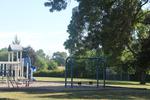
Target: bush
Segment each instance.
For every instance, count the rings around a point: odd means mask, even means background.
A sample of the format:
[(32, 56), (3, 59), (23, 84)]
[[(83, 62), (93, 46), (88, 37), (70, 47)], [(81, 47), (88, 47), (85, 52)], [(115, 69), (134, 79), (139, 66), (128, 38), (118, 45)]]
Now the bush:
[(56, 69), (58, 65), (56, 61), (52, 60), (48, 62), (48, 70), (52, 70)]
[(33, 74), (35, 77), (64, 77), (64, 68), (63, 70), (61, 69), (54, 69), (56, 70), (52, 70), (48, 71), (49, 70), (45, 71), (38, 71)]

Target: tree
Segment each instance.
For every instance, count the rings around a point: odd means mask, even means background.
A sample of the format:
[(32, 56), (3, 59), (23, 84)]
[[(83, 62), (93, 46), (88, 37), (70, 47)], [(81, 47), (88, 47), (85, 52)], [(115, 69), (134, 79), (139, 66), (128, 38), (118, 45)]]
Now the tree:
[(35, 65), (38, 66), (38, 70), (44, 70), (44, 71), (48, 70), (52, 70), (56, 68), (57, 68), (58, 65), (57, 62), (52, 59), (50, 59), (50, 57), (44, 53), (45, 52), (41, 49), (40, 49), (36, 51), (37, 60), (34, 62), (36, 62)]
[(146, 83), (145, 78), (146, 80), (146, 72), (147, 74), (150, 68), (150, 60), (149, 62), (150, 56), (150, 44), (149, 46), (150, 42), (150, 25), (149, 20), (150, 22), (149, 18), (150, 20), (150, 12), (149, 14), (145, 16), (143, 23), (143, 27), (140, 28), (142, 29), (138, 31), (140, 31), (144, 34), (141, 35), (143, 35), (140, 39), (140, 44), (141, 48), (137, 56), (137, 61), (138, 69), (140, 70), (139, 73), (141, 77), (141, 84), (145, 84)]
[(6, 48), (2, 48), (0, 51), (0, 61), (8, 61), (8, 49)]
[(32, 47), (28, 46), (29, 47), (25, 47), (23, 50), (23, 57), (30, 57), (32, 65), (35, 65), (37, 58), (36, 52), (35, 51)]
[(56, 61), (52, 60), (51, 59), (48, 63), (48, 70), (52, 70), (57, 68), (58, 65)]
[(35, 66), (39, 67), (36, 69), (39, 71), (44, 71), (48, 70), (48, 66), (46, 61), (44, 61), (46, 60), (41, 57), (39, 56), (38, 55), (35, 63)]
[(19, 45), (20, 44), (20, 40), (18, 40), (17, 34), (14, 39), (14, 41), (12, 41), (12, 44), (16, 44)]
[(66, 8), (67, 7), (67, 3), (66, 0), (49, 0), (49, 1), (44, 3), (44, 4), (46, 7), (50, 7), (49, 11), (52, 12), (56, 10), (59, 11)]
[(59, 66), (65, 66), (65, 61), (67, 57), (67, 53), (65, 52), (57, 52), (53, 53), (52, 59), (57, 62)]
[(147, 74), (150, 68), (150, 60), (149, 62), (150, 56), (150, 44), (149, 46), (150, 42), (150, 35), (149, 38), (143, 40), (142, 43), (141, 51), (139, 53), (137, 59), (137, 63), (140, 67), (137, 68), (140, 70), (140, 73), (139, 73), (141, 77), (141, 82), (140, 80), (141, 84), (145, 84), (146, 83), (145, 79), (146, 81), (146, 72)]
[(40, 49), (36, 51), (36, 54), (41, 57), (44, 58), (46, 57), (46, 55), (42, 49)]
[(50, 59), (46, 59), (46, 55), (42, 49), (40, 49), (35, 52), (36, 56), (36, 58), (35, 65), (38, 66), (38, 70), (48, 70), (48, 60)]
[[(148, 0), (76, 0), (79, 2), (79, 6), (75, 8), (74, 7), (72, 19), (68, 27), (69, 38), (64, 44), (67, 49), (69, 49), (70, 53), (76, 54), (76, 53), (85, 51), (90, 50), (94, 50), (98, 53), (101, 46), (102, 51), (107, 58), (108, 58), (109, 62), (114, 62), (109, 64), (112, 64), (120, 63), (122, 62), (121, 58), (124, 51), (126, 50), (130, 52), (133, 57), (133, 59), (137, 61), (137, 57), (140, 51), (140, 48), (141, 42), (136, 39), (137, 34), (135, 26), (142, 21), (143, 17), (149, 13), (143, 13), (142, 6), (146, 4), (150, 1)], [(56, 5), (57, 6), (64, 4), (61, 2), (59, 2), (64, 0), (53, 0), (48, 2), (50, 3), (50, 4), (46, 6), (50, 6), (51, 11), (59, 11), (62, 9), (57, 9)], [(141, 38), (142, 35), (138, 35), (139, 37), (137, 38)], [(140, 66), (143, 70), (145, 68), (141, 66)], [(67, 2), (66, 0), (66, 4), (67, 6)], [(138, 33), (142, 34), (141, 32)]]

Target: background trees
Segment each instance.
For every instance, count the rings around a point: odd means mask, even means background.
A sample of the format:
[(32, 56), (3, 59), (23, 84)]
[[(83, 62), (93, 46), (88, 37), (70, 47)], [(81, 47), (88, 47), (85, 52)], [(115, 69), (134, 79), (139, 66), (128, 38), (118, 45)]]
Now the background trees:
[(14, 41), (12, 41), (12, 44), (18, 44), (19, 45), (21, 41), (19, 40), (18, 39), (17, 34), (14, 39)]
[(65, 66), (65, 61), (67, 57), (67, 53), (65, 52), (54, 52), (52, 58), (53, 61), (58, 62), (56, 63), (60, 66)]
[[(55, 52), (53, 55), (53, 57), (51, 57), (45, 54), (43, 50), (41, 49), (40, 49), (36, 51), (30, 46), (23, 48), (23, 57), (30, 57), (32, 65), (36, 66), (38, 71), (43, 70), (43, 71), (52, 70), (56, 69), (58, 66), (65, 66), (65, 61), (67, 57), (67, 53), (63, 52)], [(8, 48), (3, 48), (1, 49), (0, 50), (0, 61), (8, 61)]]
[(8, 61), (8, 52), (7, 48), (2, 48), (0, 51), (0, 61)]
[[(148, 46), (149, 42), (150, 29), (148, 23), (149, 25), (149, 13), (150, 11), (144, 11), (142, 8), (144, 5), (149, 3), (149, 0), (76, 0), (79, 4), (78, 6), (73, 9), (72, 19), (71, 20), (67, 31), (69, 35), (68, 39), (66, 40), (64, 44), (66, 48), (67, 49), (68, 49), (71, 55), (79, 55), (85, 54), (84, 52), (90, 51), (94, 51), (98, 54), (102, 54), (107, 57), (108, 62), (109, 66), (117, 68), (125, 65), (125, 70), (131, 67), (137, 72), (141, 72), (137, 74), (140, 75), (139, 81), (142, 81), (140, 82), (145, 84), (144, 79), (146, 72), (150, 66), (147, 60), (141, 60), (147, 53), (147, 58), (149, 57), (148, 52)], [(66, 8), (68, 2), (64, 0), (52, 0), (50, 1), (45, 3), (45, 7), (46, 6), (50, 7), (50, 12), (57, 11), (59, 11)]]
[[(65, 66), (65, 60), (67, 57), (67, 53), (63, 52), (57, 52), (53, 53), (53, 55), (51, 58), (49, 55), (45, 54), (43, 50), (41, 49), (40, 49), (36, 51), (30, 46), (26, 46), (28, 47), (23, 47), (23, 58), (30, 57), (31, 61), (31, 63), (32, 65), (37, 67), (37, 71), (46, 71), (53, 70), (58, 68), (58, 66)], [(8, 61), (8, 48), (4, 48), (0, 49), (0, 60), (3, 61)], [(14, 44), (19, 45), (20, 43), (20, 39), (19, 41), (16, 35), (13, 42), (12, 40), (12, 44)]]

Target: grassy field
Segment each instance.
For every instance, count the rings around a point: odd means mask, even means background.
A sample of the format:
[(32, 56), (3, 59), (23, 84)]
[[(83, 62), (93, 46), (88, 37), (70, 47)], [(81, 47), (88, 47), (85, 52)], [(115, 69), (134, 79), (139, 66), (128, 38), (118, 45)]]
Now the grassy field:
[[(25, 89), (17, 89), (13, 90), (13, 89), (4, 90), (0, 90), (0, 100), (55, 100), (59, 99), (70, 100), (70, 99), (74, 100), (87, 99), (91, 100), (96, 99), (94, 100), (100, 99), (105, 100), (109, 100), (113, 99), (118, 100), (129, 100), (127, 99), (136, 100), (149, 100), (150, 98), (150, 83), (149, 83), (145, 85), (139, 85), (138, 82), (122, 81), (106, 81), (110, 84), (119, 87), (126, 87), (124, 88), (119, 88), (121, 89), (115, 88), (111, 89), (107, 88), (106, 89), (90, 90), (80, 90), (80, 91), (72, 89), (65, 89), (62, 91), (51, 90), (47, 90)], [(42, 77), (44, 78), (38, 77), (35, 79), (42, 81), (64, 81), (64, 79), (62, 78), (56, 78), (48, 77), (50, 78)], [(135, 89), (130, 89), (133, 88)], [(87, 79), (86, 81), (88, 81)]]
[[(135, 88), (142, 89), (140, 88), (150, 89), (150, 83), (146, 83), (146, 85), (140, 85), (139, 82), (129, 81), (114, 81), (106, 80), (106, 87), (108, 84), (108, 86), (123, 87), (131, 88)], [(54, 81), (64, 82), (65, 79), (63, 78), (47, 77), (37, 77), (35, 78), (39, 81), (47, 81), (56, 82)], [(78, 79), (80, 78), (76, 79), (75, 77), (74, 81), (75, 83), (81, 81), (83, 83), (89, 83), (87, 82), (91, 81), (95, 84), (96, 84), (96, 80), (86, 79)], [(104, 81), (100, 80), (100, 83), (103, 84), (103, 82)], [(71, 79), (67, 80), (70, 81), (70, 80)]]
[(126, 100), (130, 99), (135, 100), (149, 100), (150, 97), (149, 92), (150, 94), (150, 90), (103, 90), (101, 91), (63, 91), (59, 92), (55, 91), (52, 92), (52, 91), (47, 92), (43, 91), (20, 91), (12, 92), (8, 91), (2, 92), (0, 94), (0, 100), (48, 100), (65, 99), (73, 99), (77, 100), (82, 99), (102, 99), (109, 100), (113, 99), (122, 100)]

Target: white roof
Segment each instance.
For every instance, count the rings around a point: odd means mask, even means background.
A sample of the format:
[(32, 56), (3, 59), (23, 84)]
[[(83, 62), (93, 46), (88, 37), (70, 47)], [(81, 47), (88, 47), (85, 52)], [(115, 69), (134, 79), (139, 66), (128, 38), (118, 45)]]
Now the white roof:
[(8, 51), (22, 51), (23, 49), (24, 48), (20, 45), (16, 44), (11, 44), (10, 46), (9, 44)]

